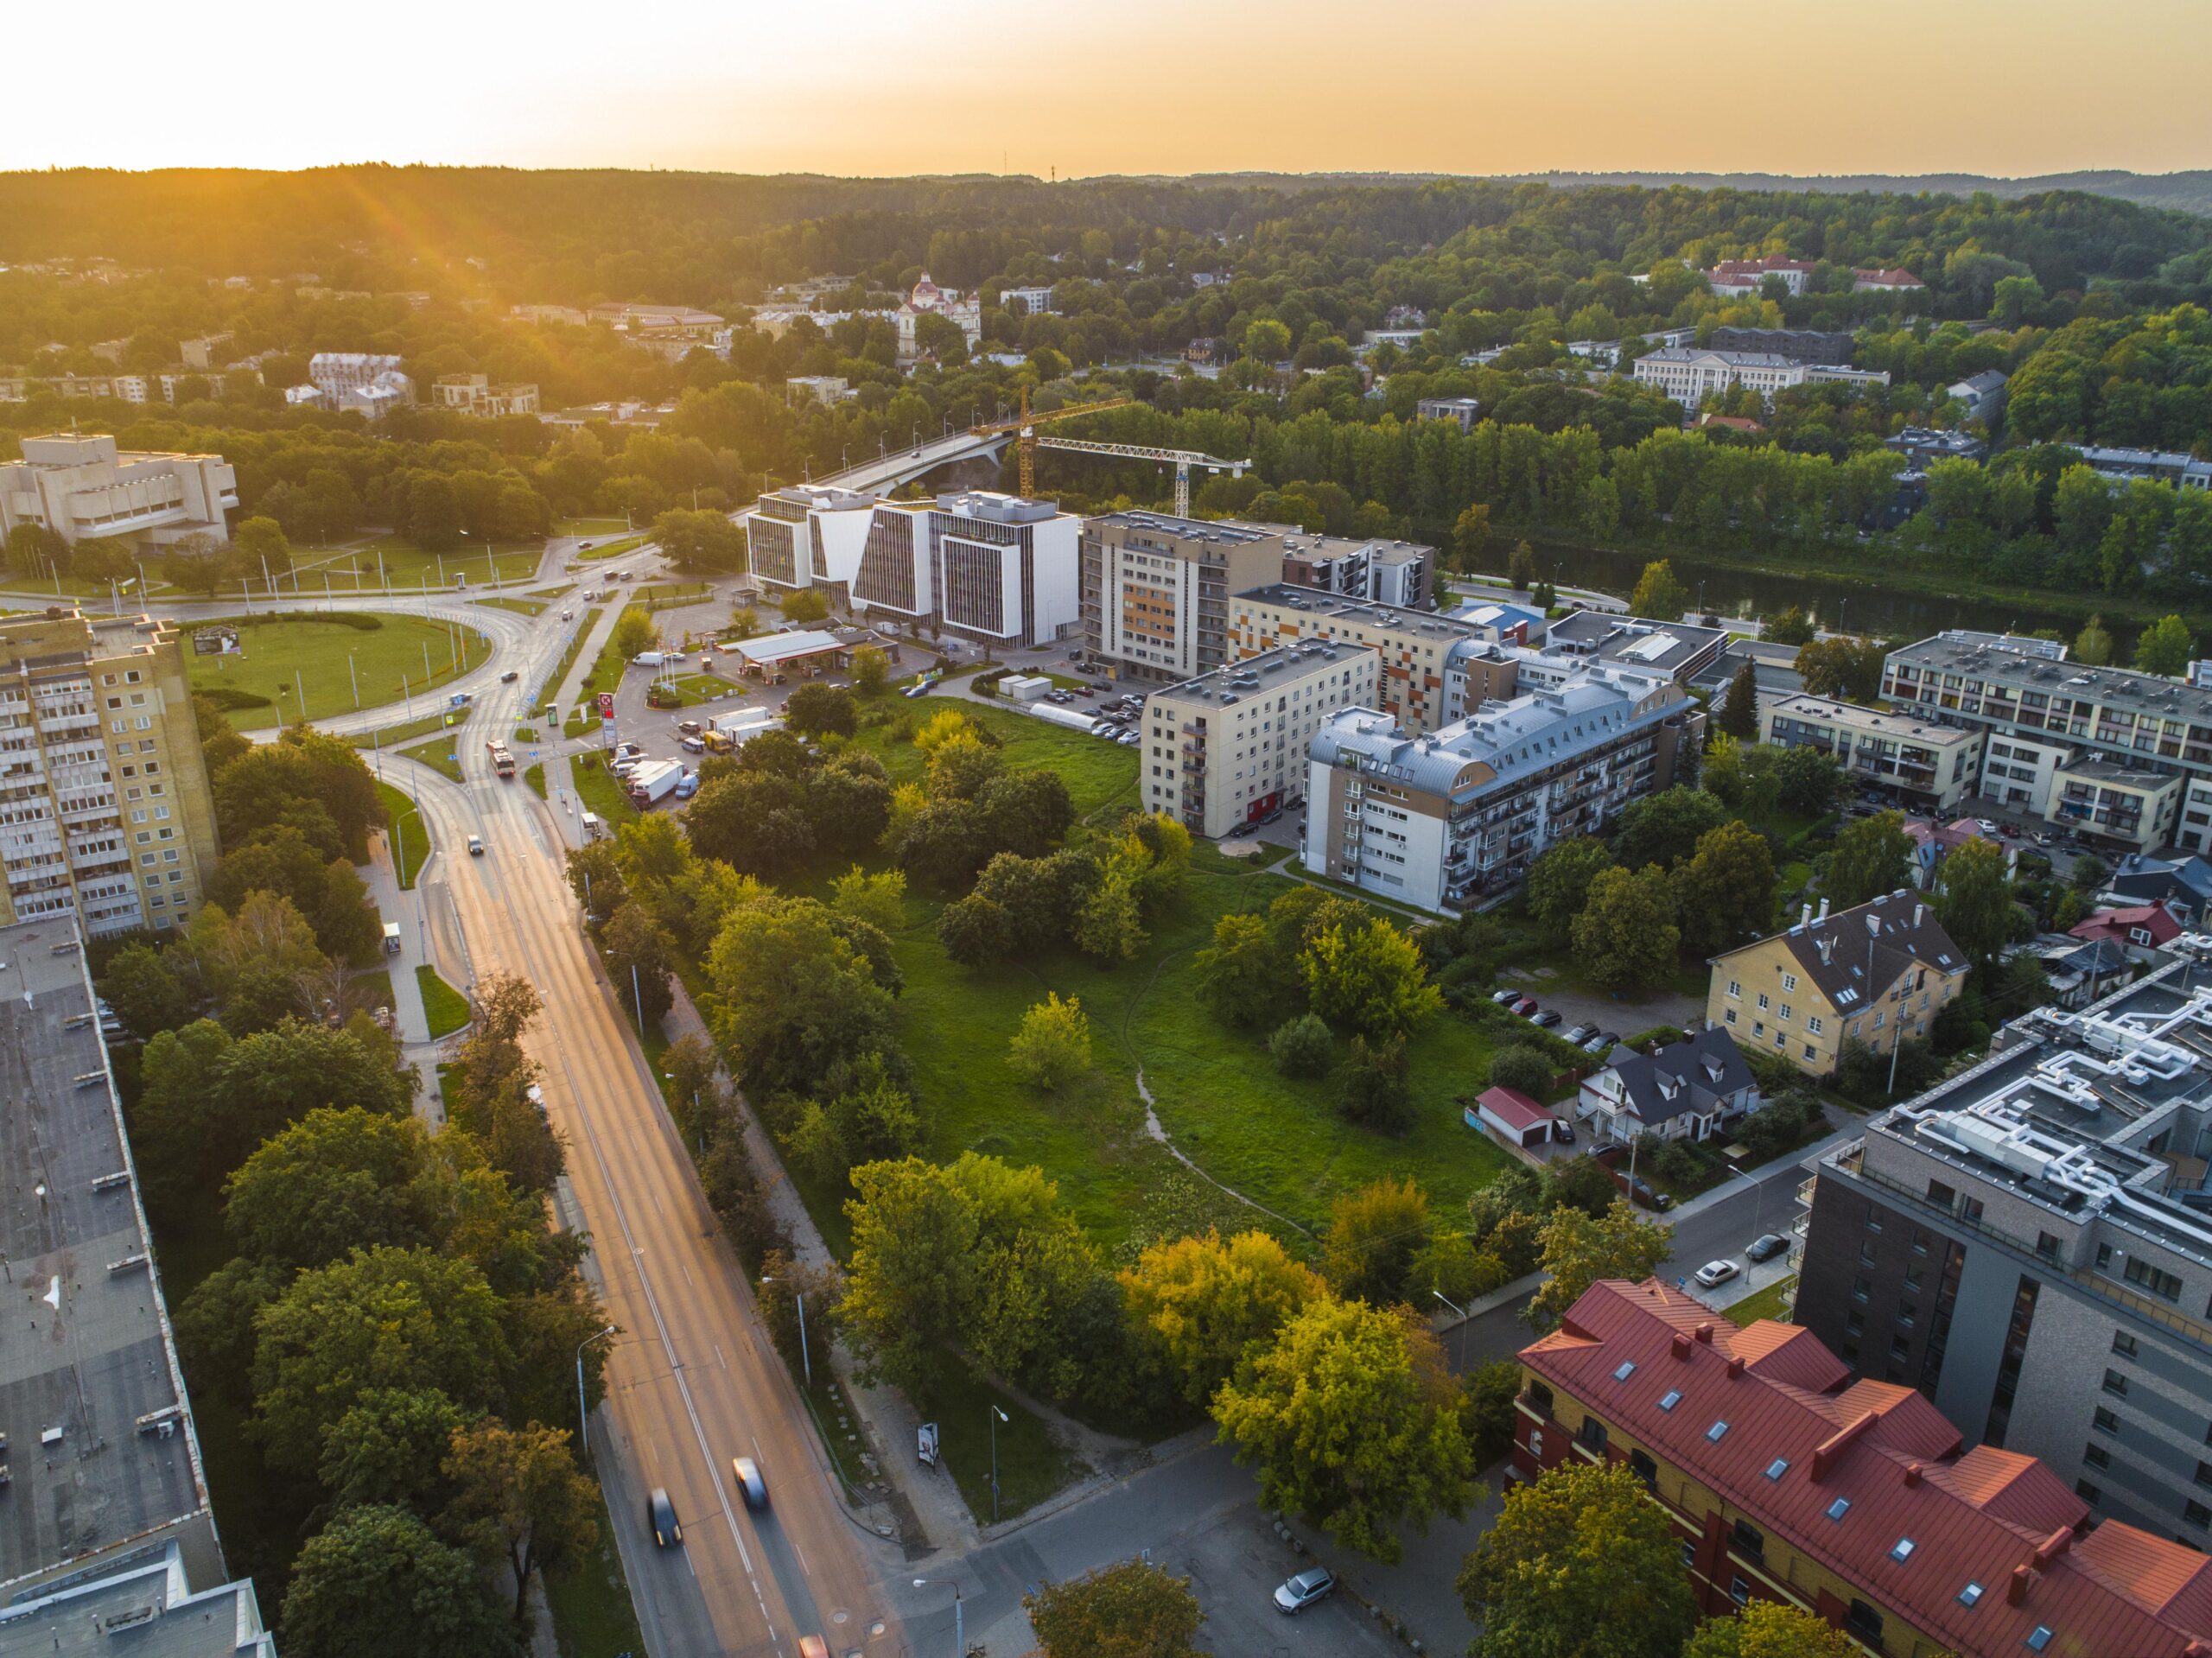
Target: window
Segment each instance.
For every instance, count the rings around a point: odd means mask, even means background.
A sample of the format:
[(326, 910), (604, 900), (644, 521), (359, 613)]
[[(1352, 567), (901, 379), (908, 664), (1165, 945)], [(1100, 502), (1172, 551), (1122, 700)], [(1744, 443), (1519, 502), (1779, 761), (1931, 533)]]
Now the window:
[(1635, 1362), (1630, 1361), (1624, 1363), (1614, 1371), (1613, 1379), (1617, 1382), (1624, 1382), (1632, 1375), (1637, 1368)]
[(2212, 1486), (2212, 1464), (2200, 1460), (2196, 1465), (2196, 1482), (2201, 1485)]
[(2128, 1385), (2126, 1378), (2116, 1371), (2107, 1369), (2104, 1373), (2102, 1386), (2104, 1391), (2113, 1395), (2124, 1397), (2127, 1392)]
[(1607, 1445), (1607, 1431), (1604, 1424), (1594, 1417), (1585, 1416), (1577, 1433), (1577, 1439), (1581, 1445), (1601, 1454), (1605, 1451)]
[(1770, 1481), (1777, 1481), (1787, 1470), (1789, 1464), (1785, 1458), (1777, 1458), (1768, 1465), (1764, 1471), (1764, 1477)]
[(1696, 1546), (1692, 1540), (1682, 1540), (1680, 1545), (1681, 1561), (1686, 1568), (1694, 1566), (1695, 1560)]
[(1631, 1451), (1629, 1460), (1630, 1470), (1656, 1495), (1657, 1467), (1655, 1461), (1644, 1451)]
[(1755, 1560), (1764, 1558), (1764, 1535), (1760, 1530), (1739, 1517), (1734, 1523), (1731, 1532), (1730, 1546), (1738, 1552)]
[(2110, 1464), (2109, 1454), (2102, 1445), (2092, 1442), (2085, 1446), (2082, 1459), (2085, 1464), (2101, 1470), (2108, 1468)]
[(1808, 1016), (1807, 1022), (1807, 1029), (1811, 1033), (1816, 1035), (1822, 1033), (1824, 1020), (1820, 1015)]
[(2212, 1509), (2194, 1500), (2190, 1500), (2184, 1503), (2183, 1517), (2191, 1527), (2202, 1529), (2212, 1524)]
[(2138, 1256), (2130, 1256), (2123, 1271), (2127, 1282), (2137, 1285), (2171, 1302), (2177, 1302), (2183, 1281), (2177, 1275), (2162, 1270)]
[(2078, 1496), (2084, 1501), (2093, 1506), (2101, 1505), (2101, 1489), (2085, 1479), (2077, 1479), (2075, 1488)]
[(2119, 1420), (2113, 1411), (2100, 1407), (2095, 1408), (2093, 1419), (2093, 1428), (2097, 1432), (2117, 1437), (2120, 1432)]
[(1866, 1641), (1867, 1644), (1878, 1648), (1881, 1642), (1883, 1621), (1879, 1613), (1862, 1601), (1853, 1599), (1850, 1604), (1846, 1622), (1851, 1632)]
[(2138, 1344), (2135, 1337), (2124, 1331), (2115, 1331), (2113, 1337), (2111, 1350), (2113, 1354), (2129, 1358), (2136, 1357), (2138, 1351)]
[(1916, 1547), (1915, 1540), (1908, 1536), (1901, 1536), (1890, 1552), (1890, 1559), (1901, 1563), (1908, 1560)]
[(1859, 1302), (1864, 1303), (1868, 1300), (1871, 1288), (1871, 1280), (1862, 1275), (1854, 1278), (1852, 1292), (1853, 1299)]
[(1710, 1442), (1717, 1443), (1721, 1440), (1728, 1430), (1729, 1423), (1725, 1420), (1717, 1420), (1707, 1431), (1706, 1436)]
[(2039, 1625), (2024, 1639), (2024, 1645), (2032, 1652), (2039, 1654), (2045, 1650), (2054, 1634), (2050, 1626)]
[(1945, 1183), (1939, 1180), (1931, 1180), (1929, 1184), (1927, 1194), (1928, 1200), (1932, 1204), (1948, 1210), (1955, 1205), (1956, 1196), (1955, 1190)]
[(1825, 1511), (1827, 1518), (1833, 1522), (1840, 1522), (1852, 1507), (1850, 1499), (1839, 1497), (1831, 1503)]
[(1540, 1382), (1532, 1381), (1529, 1387), (1529, 1396), (1530, 1403), (1545, 1414), (1551, 1413), (1554, 1403), (1554, 1397), (1551, 1388)]
[(1846, 1324), (1847, 1334), (1855, 1337), (1864, 1334), (1866, 1315), (1854, 1310), (1847, 1315)]
[(2056, 1262), (2059, 1260), (2063, 1242), (2057, 1237), (2046, 1232), (2038, 1231), (2036, 1251), (2039, 1257), (2048, 1261)]
[(1731, 1598), (1739, 1605), (1746, 1604), (1750, 1597), (1750, 1586), (1745, 1579), (1739, 1574), (1732, 1574), (1730, 1590)]
[(1766, 993), (1759, 993), (1757, 998), (1757, 1007), (1761, 1011), (1767, 1011), (1770, 1006), (1770, 998)]
[(1740, 982), (1732, 980), (1728, 984), (1726, 993), (1729, 997), (1740, 1000), (1741, 994), (1741, 988)]
[(1970, 1608), (1975, 1605), (1984, 1592), (1983, 1585), (1974, 1581), (1969, 1581), (1962, 1589), (1956, 1598), (1960, 1604)]
[(1671, 1412), (1679, 1403), (1682, 1396), (1679, 1390), (1669, 1390), (1659, 1401), (1659, 1407), (1664, 1412)]
[(1796, 989), (1798, 981), (1796, 975), (1785, 973), (1783, 979), (1783, 988), (1784, 992), (1793, 992)]

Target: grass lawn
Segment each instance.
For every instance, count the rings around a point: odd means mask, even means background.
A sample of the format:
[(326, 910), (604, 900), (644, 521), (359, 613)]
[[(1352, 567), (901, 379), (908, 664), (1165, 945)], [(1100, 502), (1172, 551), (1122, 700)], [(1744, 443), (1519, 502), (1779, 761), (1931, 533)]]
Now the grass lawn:
[(622, 1654), (642, 1655), (645, 1649), (631, 1594), (613, 1540), (603, 1496), (599, 1506), (598, 1542), (591, 1551), (562, 1570), (546, 1572), (543, 1585), (561, 1658), (616, 1658)]
[(586, 810), (597, 813), (610, 829), (639, 815), (620, 782), (606, 771), (595, 756), (578, 755), (571, 759), (571, 773), (576, 791)]
[(427, 765), (457, 783), (462, 781), (462, 775), (457, 758), (459, 739), (457, 735), (449, 735), (401, 751), (404, 756)]
[(588, 636), (603, 612), (601, 607), (594, 607), (587, 609), (575, 624), (573, 632), (556, 669), (545, 683), (547, 696), (556, 697)]
[(744, 689), (713, 673), (696, 673), (681, 676), (671, 681), (663, 682), (664, 686), (673, 690), (677, 700), (672, 706), (666, 702), (664, 693), (663, 706), (689, 707), (709, 702), (724, 701), (747, 695)]
[(402, 889), (412, 889), (420, 868), (431, 851), (431, 839), (412, 797), (390, 784), (379, 782), (376, 787), (386, 813), (395, 867)]
[(347, 986), (349, 1004), (372, 1009), (379, 1007), (389, 1008), (393, 1006), (393, 993), (389, 970), (384, 967), (372, 969), (358, 970), (352, 975)]
[[(581, 689), (585, 693), (614, 689), (619, 686), (626, 664), (615, 645), (611, 631), (582, 683)], [(577, 638), (582, 639), (583, 633), (580, 629)]]
[(1789, 1321), (1789, 1310), (1784, 1299), (1794, 1291), (1797, 1280), (1795, 1274), (1777, 1280), (1725, 1309), (1726, 1316), (1740, 1325), (1762, 1318)]
[(675, 583), (664, 582), (640, 586), (632, 595), (633, 601), (654, 607), (690, 602), (707, 596), (712, 590), (709, 584), (703, 582)]
[(467, 723), (471, 709), (466, 708), (460, 709), (447, 709), (381, 729), (372, 734), (361, 734), (347, 740), (357, 748), (381, 749), (393, 747), (417, 737)]
[[(1007, 1519), (1022, 1513), (1089, 1471), (1054, 1442), (1042, 1420), (986, 1382), (982, 1375), (955, 1355), (943, 1354), (937, 1358), (934, 1370), (909, 1396), (918, 1415), (938, 1425), (941, 1461), (980, 1524), (995, 1519), (991, 1483), (994, 1426), (999, 1492), (996, 1519)], [(997, 1423), (988, 1407), (994, 1403), (1011, 1420)]]
[(190, 682), (194, 690), (232, 693), (264, 699), (260, 704), (226, 710), (235, 727), (254, 729), (321, 718), (416, 696), (484, 661), (490, 647), (476, 631), (390, 613), (372, 619), (379, 626), (364, 631), (327, 613), (227, 618), (239, 631), (242, 654), (188, 657)]
[(533, 790), (542, 801), (549, 798), (544, 765), (541, 762), (531, 765), (526, 768), (524, 774), (525, 784)]
[(608, 517), (584, 516), (557, 520), (553, 528), (553, 534), (564, 537), (594, 537), (628, 533), (629, 521)]
[[(1139, 803), (1137, 782), (1141, 763), (1135, 750), (1007, 710), (947, 699), (924, 697), (903, 705), (918, 727), (949, 708), (995, 734), (1007, 746), (1010, 765), (1052, 769), (1065, 780), (1079, 817), (1088, 817), (1109, 806), (1135, 808)], [(889, 726), (861, 730), (854, 741), (880, 757), (895, 784), (921, 782), (926, 766), (923, 756), (910, 742), (898, 739)]]
[[(380, 564), (383, 581), (394, 590), (455, 589), (463, 576), (469, 588), (493, 583), (494, 558), (482, 548), (473, 545), (437, 554), (426, 551), (397, 535), (371, 537), (350, 548), (334, 550), (327, 567), (312, 567), (302, 559), (305, 583), (312, 588), (327, 571), (334, 583), (342, 588), (349, 576), (367, 591), (378, 589)], [(498, 578), (504, 582), (524, 581), (536, 575), (544, 547), (538, 542), (495, 543)]]
[(547, 601), (542, 599), (494, 596), (477, 599), (474, 602), (480, 605), (505, 609), (531, 616), (539, 615), (547, 607)]
[(462, 1028), (469, 1021), (470, 1011), (467, 998), (445, 982), (431, 965), (423, 963), (415, 969), (431, 1037), (435, 1040)]
[(627, 535), (613, 541), (599, 544), (577, 555), (582, 561), (594, 562), (617, 557), (635, 550), (645, 543), (647, 538), (645, 535)]

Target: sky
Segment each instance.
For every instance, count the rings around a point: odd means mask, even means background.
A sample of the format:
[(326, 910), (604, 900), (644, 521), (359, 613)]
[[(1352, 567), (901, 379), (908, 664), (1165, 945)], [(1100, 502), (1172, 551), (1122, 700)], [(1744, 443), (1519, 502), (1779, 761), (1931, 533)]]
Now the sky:
[(394, 0), (347, 6), (207, 0), (192, 8), (113, 0), (87, 6), (24, 5), (6, 26), (13, 73), (0, 99), (0, 170), (61, 166), (294, 168), (359, 161), (880, 175), (1009, 171), (1042, 175), (1256, 170), (1497, 173), (1586, 170), (2037, 174), (2096, 167), (2159, 173), (2212, 166), (2212, 104), (2202, 82), (2204, 0), (1874, 0), (1732, 5), (1685, 0), (1042, 0), (992, 8), (894, 0), (639, 0), (633, 4)]

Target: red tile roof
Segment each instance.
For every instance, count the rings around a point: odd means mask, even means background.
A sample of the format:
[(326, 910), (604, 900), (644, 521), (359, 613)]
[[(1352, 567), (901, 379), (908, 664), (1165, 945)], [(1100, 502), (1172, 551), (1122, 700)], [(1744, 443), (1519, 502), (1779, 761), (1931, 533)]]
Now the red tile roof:
[[(1768, 1361), (1796, 1347), (1762, 1320), (1744, 1331), (1655, 1280), (1596, 1283), (1571, 1308), (1559, 1331), (1522, 1350), (1522, 1363), (1550, 1385), (1716, 1492), (1770, 1535), (1783, 1539), (1955, 1652), (1978, 1658), (2017, 1658), (2038, 1627), (2051, 1629), (2047, 1658), (2208, 1658), (2212, 1643), (2212, 1559), (2113, 1521), (2077, 1539), (2088, 1508), (2037, 1461), (1984, 1446), (1951, 1461), (1961, 1436), (1918, 1393), (1866, 1381), (1838, 1393), (1815, 1389), (1772, 1374)], [(1958, 1598), (1970, 1581), (1982, 1588), (1972, 1607)], [(1807, 1375), (1842, 1372), (1834, 1361)]]
[(1887, 286), (1918, 288), (1925, 285), (1909, 270), (1900, 268), (1853, 268), (1854, 282)]
[(2069, 930), (2071, 936), (2090, 940), (2108, 939), (2126, 943), (2132, 930), (2140, 928), (2147, 931), (2154, 943), (2161, 944), (2180, 935), (2183, 925), (2161, 905), (2147, 905), (2104, 910), (2094, 914)]
[(1516, 1130), (1523, 1130), (1550, 1122), (1554, 1115), (1533, 1099), (1520, 1091), (1500, 1086), (1491, 1086), (1478, 1096), (1478, 1106)]

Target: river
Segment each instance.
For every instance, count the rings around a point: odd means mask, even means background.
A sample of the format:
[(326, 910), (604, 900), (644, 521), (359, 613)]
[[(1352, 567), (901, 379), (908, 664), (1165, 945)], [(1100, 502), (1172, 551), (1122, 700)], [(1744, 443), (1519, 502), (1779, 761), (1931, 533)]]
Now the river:
[[(1579, 585), (1627, 597), (1651, 558), (1663, 556), (1705, 611), (1724, 617), (1774, 616), (1795, 604), (1821, 628), (1916, 640), (1953, 627), (1998, 632), (2056, 629), (2069, 641), (2083, 623), (2079, 614), (2041, 609), (2032, 605), (1853, 584), (1806, 573), (1750, 570), (1673, 551), (1657, 555), (1543, 543), (1535, 549), (1540, 574), (1561, 583)], [(2114, 637), (2117, 659), (2125, 660), (2139, 626), (2133, 620), (2107, 617), (2107, 626)]]

